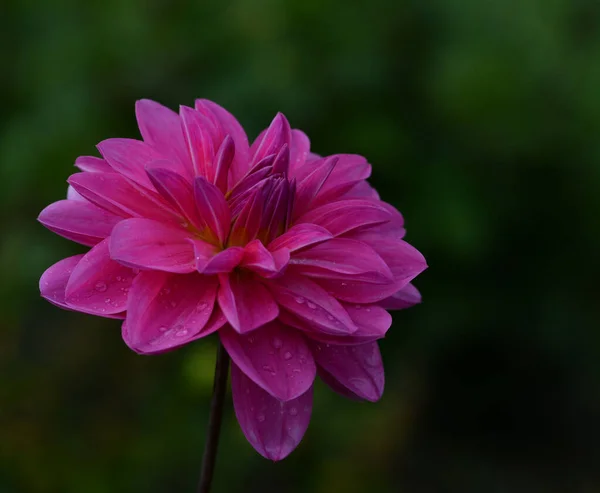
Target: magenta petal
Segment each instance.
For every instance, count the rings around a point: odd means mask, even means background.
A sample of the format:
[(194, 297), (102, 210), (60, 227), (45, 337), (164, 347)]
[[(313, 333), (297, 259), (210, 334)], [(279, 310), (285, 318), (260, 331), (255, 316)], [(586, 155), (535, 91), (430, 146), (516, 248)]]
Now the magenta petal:
[(318, 284), (331, 295), (340, 300), (351, 303), (368, 304), (378, 302), (390, 296), (403, 286), (403, 283), (394, 282), (384, 284), (339, 279), (317, 279)]
[(170, 160), (174, 165), (173, 171), (177, 171), (190, 179), (192, 178), (192, 168), (182, 129), (181, 121), (179, 115), (170, 109), (151, 100), (142, 99), (136, 102), (135, 108), (138, 125), (144, 141)]
[(79, 168), (82, 172), (105, 173), (113, 173), (114, 171), (105, 160), (97, 157), (89, 156), (79, 156), (75, 162), (75, 166)]
[(310, 277), (330, 279), (349, 279), (355, 281), (361, 281), (377, 283), (390, 283), (394, 281), (393, 275), (389, 268), (380, 256), (367, 244), (359, 241), (342, 238), (334, 238), (292, 254), (290, 264), (295, 266), (296, 271)]
[(268, 280), (267, 284), (277, 303), (288, 310), (293, 314), (308, 322), (319, 330), (332, 334), (350, 334), (358, 330), (346, 311), (339, 302), (318, 285), (307, 278), (286, 272), (283, 277)]
[(334, 157), (329, 157), (314, 163), (314, 167), (311, 173), (302, 180), (298, 181), (297, 193), (294, 208), (294, 217), (298, 217), (310, 209), (313, 202), (322, 189), (332, 173), (338, 162), (338, 158)]
[(408, 308), (422, 302), (421, 295), (417, 288), (410, 283), (389, 297), (379, 302), (380, 306), (388, 310), (398, 310)]
[(186, 145), (190, 154), (195, 177), (201, 176), (211, 181), (213, 180), (215, 175), (214, 162), (216, 150), (215, 146), (216, 134), (217, 130), (211, 122), (202, 113), (181, 105), (180, 112)]
[(380, 197), (376, 190), (366, 181), (360, 181), (344, 194), (344, 198), (348, 199), (353, 198), (362, 198), (375, 200), (379, 200)]
[[(141, 272), (135, 279), (129, 293), (127, 318), (123, 334), (125, 341), (129, 347), (138, 352), (146, 354), (162, 352), (184, 344), (207, 334), (204, 329), (211, 318), (215, 302), (218, 283), (216, 277), (196, 274), (184, 275), (177, 275), (161, 272)], [(216, 330), (218, 324), (214, 323), (211, 331)], [(225, 323), (224, 317), (220, 317), (221, 325)]]
[(131, 139), (119, 138), (114, 138), (102, 141), (97, 146), (104, 158), (113, 169), (127, 178), (151, 190), (155, 189), (145, 171), (146, 166), (154, 161), (166, 158), (144, 142)]
[(338, 382), (335, 378), (325, 371), (320, 367), (317, 370), (317, 374), (326, 385), (332, 390), (342, 396), (348, 399), (358, 401), (362, 401), (363, 399), (349, 389), (344, 386)]
[(320, 190), (318, 195), (313, 203), (313, 207), (330, 202), (342, 197), (356, 185), (370, 176), (371, 172), (371, 166), (364, 157), (358, 155), (344, 154), (330, 156), (338, 159), (337, 164), (329, 177)]
[(367, 200), (357, 199), (351, 199), (331, 203), (315, 208), (302, 216), (295, 222), (300, 223), (309, 223), (316, 224), (323, 227), (336, 236), (346, 233), (360, 227), (371, 225), (380, 224), (390, 220), (392, 217), (389, 211), (379, 203)]
[(304, 132), (294, 129), (291, 132), (292, 136), (290, 148), (290, 168), (292, 176), (296, 176), (296, 170), (300, 169), (304, 164), (308, 156), (310, 148), (310, 141)]
[(285, 144), (289, 145), (291, 141), (291, 131), (289, 123), (283, 114), (278, 113), (266, 131), (255, 140), (250, 149), (250, 154), (252, 158), (251, 164), (255, 164), (267, 156), (278, 153), (282, 146)]
[(220, 286), (218, 296), (218, 301), (221, 308), (228, 321), (237, 332), (244, 333), (253, 330), (275, 319), (279, 312), (278, 307), (269, 291), (262, 284), (247, 273), (235, 272), (229, 274), (219, 274)]
[(358, 396), (372, 402), (379, 400), (383, 393), (384, 387), (384, 374), (383, 365), (377, 342), (369, 343), (351, 346), (342, 346), (319, 343), (312, 343), (313, 355), (317, 364), (341, 385), (345, 387)]
[(215, 160), (215, 175), (213, 183), (225, 194), (227, 192), (229, 172), (235, 155), (235, 145), (233, 140), (228, 134), (219, 147)]
[(89, 246), (95, 245), (111, 234), (114, 227), (123, 218), (101, 209), (92, 204), (80, 201), (62, 200), (49, 205), (39, 214), (38, 221), (52, 231), (70, 240)]
[(303, 394), (312, 386), (316, 373), (316, 367), (310, 350), (302, 334), (275, 321), (250, 334), (239, 334), (231, 329), (226, 328), (220, 331), (221, 341), (235, 364), (255, 383), (275, 398), (286, 401), (296, 398)]
[(292, 252), (300, 249), (329, 239), (333, 237), (325, 228), (311, 224), (305, 223), (294, 226), (277, 238), (272, 241), (268, 246), (269, 251), (275, 251), (281, 249), (286, 249)]
[(67, 200), (78, 201), (86, 202), (86, 199), (71, 185), (69, 185), (67, 189)]
[(109, 237), (92, 248), (81, 260), (73, 270), (66, 287), (66, 301), (68, 305), (78, 310), (84, 310), (88, 313), (101, 315), (118, 313), (127, 310), (127, 297), (134, 275), (131, 269), (111, 260), (108, 247)]
[(224, 243), (229, 233), (231, 214), (228, 205), (222, 192), (215, 186), (202, 177), (197, 177), (194, 182), (194, 194), (198, 213), (209, 229), (214, 233), (221, 243)]
[(194, 248), (189, 241), (190, 234), (187, 230), (163, 224), (149, 219), (135, 218), (121, 221), (114, 229), (111, 236), (110, 247), (111, 258), (125, 265), (138, 268), (162, 270), (167, 272), (184, 273), (194, 272), (195, 268)]
[(272, 253), (264, 246), (260, 240), (253, 240), (244, 247), (244, 255), (241, 264), (241, 266), (257, 273), (264, 277), (272, 277), (280, 273), (287, 265), (290, 257), (288, 250), (282, 249)]
[(199, 255), (199, 250), (196, 248), (196, 261), (197, 269), (201, 274), (210, 275), (222, 273), (231, 273), (240, 263), (244, 255), (244, 249), (240, 247), (230, 247), (225, 250), (219, 252), (215, 255), (205, 261)]
[(312, 387), (298, 398), (284, 402), (274, 398), (250, 380), (237, 366), (233, 363), (231, 373), (232, 395), (236, 417), (246, 438), (256, 451), (266, 458), (275, 461), (282, 460), (296, 448), (302, 439), (309, 425), (312, 408), (313, 392)]

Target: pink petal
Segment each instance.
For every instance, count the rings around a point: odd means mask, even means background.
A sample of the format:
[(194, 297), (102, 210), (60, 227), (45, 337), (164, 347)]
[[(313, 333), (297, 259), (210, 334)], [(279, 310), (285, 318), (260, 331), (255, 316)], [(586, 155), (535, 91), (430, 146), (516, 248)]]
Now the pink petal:
[(350, 190), (344, 194), (344, 198), (348, 199), (353, 198), (363, 198), (368, 199), (379, 200), (380, 197), (376, 190), (366, 181), (360, 181), (353, 186)]
[(309, 348), (302, 334), (275, 321), (268, 324), (253, 333), (240, 335), (229, 327), (220, 331), (221, 340), (235, 364), (256, 384), (275, 398), (285, 401), (294, 399), (305, 393), (312, 386), (316, 373), (316, 367)]
[(318, 279), (317, 281), (320, 286), (334, 297), (340, 300), (352, 303), (367, 304), (378, 302), (390, 296), (404, 285), (401, 283), (395, 282), (384, 284), (339, 279)]
[(148, 175), (154, 186), (161, 196), (167, 201), (187, 219), (196, 228), (201, 229), (204, 225), (204, 221), (202, 221), (197, 212), (193, 189), (189, 182), (179, 174), (163, 167), (164, 161), (158, 161), (146, 170)]
[[(309, 336), (313, 339), (323, 342), (338, 345), (353, 345), (366, 343), (375, 341), (384, 337), (392, 323), (392, 317), (386, 310), (376, 305), (358, 305), (342, 303), (342, 304), (358, 328), (358, 330), (348, 336), (336, 336), (319, 332), (311, 332)], [(298, 327), (302, 330), (306, 330), (306, 328)], [(282, 317), (279, 318), (284, 321)]]
[(337, 157), (338, 161), (331, 174), (320, 190), (312, 205), (315, 207), (337, 199), (342, 197), (356, 185), (360, 182), (362, 182), (371, 175), (371, 166), (364, 157), (358, 155), (346, 154), (340, 154), (329, 157), (332, 159)]
[(205, 251), (200, 250), (197, 245), (199, 240), (194, 241), (195, 246), (196, 258), (196, 267), (199, 272), (206, 275), (212, 275), (222, 273), (230, 273), (240, 264), (244, 255), (244, 249), (240, 247), (230, 247), (225, 250), (221, 251), (210, 257), (202, 257)]
[(223, 244), (228, 237), (231, 219), (231, 214), (228, 205), (222, 192), (215, 186), (202, 177), (198, 177), (194, 182), (194, 196), (198, 213), (208, 228), (218, 239)]
[(323, 227), (329, 231), (335, 236), (341, 235), (360, 227), (384, 223), (390, 220), (392, 216), (385, 207), (373, 201), (358, 199), (352, 199), (350, 200), (343, 200), (324, 205), (310, 211), (299, 218), (295, 223), (309, 223), (316, 224)]
[(334, 238), (316, 245), (311, 246), (293, 254), (289, 263), (295, 267), (295, 271), (310, 277), (329, 279), (342, 279), (356, 281), (361, 281), (384, 284), (394, 282), (394, 277), (389, 268), (380, 256), (367, 244), (359, 241), (342, 238)]
[[(81, 254), (61, 260), (46, 270), (41, 277), (39, 284), (41, 296), (53, 304), (62, 308), (69, 310), (74, 310), (86, 313), (91, 313), (86, 310), (69, 306), (65, 299), (65, 293), (68, 281), (73, 271), (84, 255)], [(108, 318), (125, 318), (123, 313), (110, 314), (103, 313), (98, 315)]]
[(153, 220), (138, 218), (122, 220), (113, 231), (110, 243), (110, 250), (111, 258), (128, 266), (145, 269), (153, 269), (179, 273), (189, 273), (195, 270), (194, 248), (188, 240), (190, 234), (187, 230), (164, 224)]
[(226, 135), (230, 135), (235, 144), (235, 155), (230, 170), (230, 183), (229, 188), (236, 184), (247, 171), (249, 167), (249, 145), (247, 136), (242, 127), (233, 115), (217, 104), (211, 101), (204, 99), (198, 99), (195, 103), (196, 110), (206, 114), (210, 111), (218, 123), (221, 130), (221, 141)]
[(285, 176), (287, 176), (289, 172), (290, 157), (290, 153), (288, 144), (284, 143), (279, 150), (274, 160), (273, 165), (273, 173), (278, 174), (282, 174)]
[(146, 166), (155, 161), (166, 158), (150, 146), (144, 142), (131, 139), (119, 138), (114, 138), (102, 141), (97, 146), (99, 150), (112, 169), (117, 172), (136, 183), (148, 189), (153, 190), (154, 188), (150, 180), (145, 171)]
[(291, 131), (289, 123), (283, 114), (278, 113), (266, 131), (255, 140), (250, 149), (250, 154), (252, 158), (251, 164), (255, 164), (267, 156), (278, 153), (281, 147), (285, 144), (289, 145), (291, 141)]
[(333, 237), (331, 233), (324, 228), (311, 224), (305, 223), (294, 226), (273, 241), (268, 245), (268, 249), (273, 252), (283, 248), (293, 252), (300, 249), (329, 239)]
[(161, 352), (180, 346), (214, 331), (225, 323), (225, 319), (217, 313), (210, 330), (206, 330), (214, 308), (218, 283), (216, 277), (196, 274), (182, 275), (149, 271), (140, 273), (134, 281), (129, 294), (127, 319), (123, 334), (126, 344), (135, 351), (146, 354)]
[(317, 374), (321, 379), (330, 389), (344, 397), (348, 399), (358, 401), (362, 401), (363, 399), (347, 388), (341, 384), (332, 376), (321, 368), (319, 367), (317, 370)]
[(229, 172), (235, 156), (235, 144), (232, 138), (228, 134), (219, 147), (215, 160), (215, 175), (214, 182), (215, 186), (225, 194), (228, 188), (228, 180)]
[(294, 275), (287, 272), (282, 277), (266, 281), (277, 303), (285, 308), (295, 315), (306, 321), (319, 330), (333, 334), (350, 334), (358, 329), (340, 303), (314, 282), (302, 276)]
[(307, 159), (310, 148), (310, 142), (305, 133), (296, 129), (291, 130), (292, 138), (290, 148), (290, 167), (292, 176), (296, 176), (294, 171), (301, 168)]
[(113, 173), (114, 171), (108, 164), (105, 160), (97, 157), (89, 156), (79, 156), (75, 162), (75, 166), (79, 168), (82, 172), (105, 173)]
[(237, 332), (244, 333), (253, 330), (275, 319), (279, 312), (278, 307), (269, 291), (249, 273), (235, 271), (230, 274), (219, 274), (220, 286), (218, 296), (219, 304), (228, 321)]
[(175, 165), (173, 170), (190, 179), (192, 178), (192, 168), (189, 154), (184, 139), (180, 117), (174, 111), (151, 100), (144, 99), (136, 101), (135, 110), (139, 128), (144, 141), (170, 160)]
[(401, 289), (389, 297), (379, 302), (380, 306), (388, 310), (398, 310), (408, 308), (417, 304), (421, 303), (422, 299), (420, 294), (416, 287), (409, 283)]
[(38, 221), (52, 231), (70, 240), (89, 246), (93, 246), (111, 234), (113, 228), (122, 218), (99, 208), (92, 204), (80, 201), (66, 200), (61, 200), (46, 207), (39, 215)]
[(241, 262), (241, 266), (257, 273), (264, 277), (272, 277), (280, 273), (287, 265), (290, 257), (288, 250), (284, 249), (271, 253), (263, 244), (260, 240), (254, 240), (243, 247), (244, 255)]
[(334, 157), (323, 159), (316, 163), (311, 173), (303, 179), (298, 181), (298, 185), (294, 209), (294, 217), (299, 217), (311, 208), (312, 204), (316, 199), (321, 190), (328, 181), (338, 162), (338, 158)]
[(86, 199), (79, 193), (77, 191), (73, 186), (69, 185), (67, 189), (67, 200), (79, 201), (86, 202)]
[(116, 215), (124, 217), (143, 217), (170, 222), (176, 222), (182, 219), (181, 215), (166, 203), (155, 193), (148, 191), (143, 193), (132, 185), (127, 179), (115, 172), (107, 173), (99, 173), (85, 172), (71, 175), (68, 181), (84, 198), (101, 208)]
[(363, 399), (374, 402), (382, 396), (384, 388), (384, 374), (383, 365), (377, 341), (364, 344), (349, 346), (338, 346), (330, 344), (312, 343), (313, 355), (319, 367), (326, 372), (341, 385)]
[(81, 260), (73, 270), (66, 287), (66, 301), (68, 305), (78, 310), (85, 310), (85, 312), (100, 315), (120, 313), (127, 309), (127, 297), (134, 275), (131, 269), (111, 260), (108, 247), (109, 237), (92, 248)]
[(283, 459), (295, 449), (302, 439), (308, 427), (311, 415), (313, 395), (312, 387), (298, 398), (285, 402), (276, 399), (256, 385), (233, 363), (231, 372), (232, 386), (232, 395), (236, 417), (245, 436), (256, 451), (266, 458), (275, 461)]
[(184, 133), (187, 148), (191, 157), (195, 178), (200, 176), (212, 181), (215, 174), (214, 161), (218, 143), (216, 140), (216, 129), (211, 121), (206, 118), (203, 114), (190, 108), (181, 105), (180, 112)]

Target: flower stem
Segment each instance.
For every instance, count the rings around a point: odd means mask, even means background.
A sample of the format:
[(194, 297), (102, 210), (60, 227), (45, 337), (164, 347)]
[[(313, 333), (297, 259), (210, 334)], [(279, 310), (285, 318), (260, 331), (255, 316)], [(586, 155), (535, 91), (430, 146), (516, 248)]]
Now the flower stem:
[(213, 387), (213, 393), (210, 406), (210, 411), (207, 435), (201, 467), (200, 477), (198, 485), (197, 493), (209, 493), (215, 465), (220, 432), (229, 367), (229, 356), (222, 344), (218, 340), (217, 354)]

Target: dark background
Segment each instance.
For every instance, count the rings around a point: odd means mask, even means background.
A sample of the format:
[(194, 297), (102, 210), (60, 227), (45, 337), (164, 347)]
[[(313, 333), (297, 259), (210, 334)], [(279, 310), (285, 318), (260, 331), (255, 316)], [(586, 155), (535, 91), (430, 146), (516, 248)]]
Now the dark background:
[(47, 231), (34, 220), (44, 206), (65, 196), (66, 180), (78, 155), (95, 153), (94, 144), (107, 137), (138, 137), (133, 109), (136, 98), (152, 98), (175, 109), (199, 96), (214, 100), (235, 113), (253, 139), (279, 110), (311, 137), (314, 151), (323, 154), (350, 152), (366, 155), (374, 167), (372, 184), (405, 214), (409, 241), (426, 254), (430, 268), (415, 282), (425, 297), (422, 306), (394, 314), (394, 326), (381, 345), (388, 375), (385, 395), (377, 405), (347, 401), (318, 384), (312, 423), (301, 445), (289, 458), (276, 465), (260, 457), (243, 438), (228, 401), (214, 492), (600, 493), (600, 268), (600, 3), (594, 0), (375, 0), (360, 2), (322, 0), (126, 1), (5, 0), (0, 6), (0, 493), (58, 493), (193, 492), (204, 440), (214, 361), (214, 340), (200, 342), (164, 356), (141, 357), (126, 349), (117, 322), (60, 310), (39, 298), (37, 279), (50, 264), (83, 249)]

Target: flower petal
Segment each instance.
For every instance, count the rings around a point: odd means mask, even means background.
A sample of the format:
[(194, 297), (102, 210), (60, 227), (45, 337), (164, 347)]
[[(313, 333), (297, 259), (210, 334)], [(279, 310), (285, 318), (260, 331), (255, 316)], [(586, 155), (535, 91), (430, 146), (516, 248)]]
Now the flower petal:
[(312, 343), (313, 355), (318, 365), (341, 385), (348, 389), (359, 397), (372, 402), (379, 400), (384, 391), (384, 374), (383, 365), (377, 341), (364, 344), (351, 346), (343, 346), (319, 343)]
[(364, 157), (359, 155), (345, 154), (338, 154), (329, 157), (338, 159), (337, 164), (328, 178), (320, 190), (312, 205), (314, 207), (333, 201), (343, 196), (357, 184), (368, 178), (371, 174), (371, 166)]
[(123, 334), (126, 344), (135, 351), (146, 354), (162, 352), (180, 346), (214, 331), (218, 326), (219, 319), (222, 327), (226, 319), (218, 314), (209, 332), (204, 330), (211, 319), (215, 302), (218, 283), (215, 276), (203, 276), (199, 274), (179, 275), (162, 272), (148, 272), (140, 272), (134, 281), (129, 293), (127, 318)]
[(199, 215), (208, 228), (223, 245), (229, 233), (231, 218), (229, 207), (221, 190), (201, 176), (194, 180), (194, 194), (197, 210)]
[(265, 458), (275, 461), (283, 459), (295, 449), (302, 439), (309, 425), (312, 410), (313, 392), (312, 387), (298, 398), (284, 402), (274, 398), (250, 380), (234, 363), (231, 370), (232, 388), (232, 395), (236, 417), (246, 438), (254, 448), (258, 452)]
[(316, 162), (310, 174), (303, 179), (298, 181), (298, 185), (294, 209), (294, 217), (299, 217), (311, 208), (313, 203), (329, 178), (338, 162), (338, 157), (328, 157)]
[(287, 272), (282, 277), (265, 281), (278, 304), (282, 306), (295, 315), (308, 322), (317, 329), (332, 334), (350, 334), (358, 330), (346, 311), (335, 298), (330, 295), (322, 288), (314, 282), (304, 277)]
[(422, 300), (421, 295), (417, 288), (413, 285), (409, 283), (401, 289), (389, 297), (379, 302), (380, 306), (388, 310), (398, 310), (408, 308), (417, 304), (421, 303)]
[(52, 231), (70, 240), (89, 246), (95, 245), (111, 234), (114, 226), (124, 218), (115, 215), (87, 202), (68, 200), (62, 200), (49, 205), (38, 216), (38, 221)]
[(136, 101), (135, 109), (138, 125), (144, 141), (170, 160), (176, 166), (172, 169), (191, 180), (192, 176), (192, 168), (189, 154), (184, 139), (181, 120), (178, 114), (165, 106), (150, 100), (144, 99)]
[(244, 333), (253, 330), (275, 319), (279, 312), (278, 307), (269, 291), (249, 273), (235, 271), (230, 274), (219, 274), (220, 286), (218, 296), (218, 301), (221, 308), (228, 321), (237, 332)]
[(277, 154), (284, 144), (290, 145), (292, 136), (290, 126), (286, 118), (282, 113), (278, 113), (264, 133), (255, 140), (250, 149), (250, 154), (252, 157), (251, 165), (256, 164), (264, 158), (272, 154)]
[(316, 367), (309, 348), (302, 334), (275, 321), (250, 334), (239, 334), (230, 328), (226, 328), (220, 331), (221, 340), (235, 364), (255, 383), (274, 397), (280, 400), (287, 401), (298, 397), (303, 394), (312, 386), (316, 373)]
[(295, 171), (301, 168), (304, 164), (308, 156), (310, 148), (310, 141), (304, 132), (294, 129), (291, 132), (292, 138), (290, 148), (290, 168), (292, 176), (296, 176)]
[[(205, 260), (200, 255), (200, 250), (196, 248), (196, 266), (198, 271), (203, 274), (208, 275), (223, 273), (231, 273), (240, 263), (244, 255), (244, 249), (240, 247), (230, 247), (225, 250), (219, 252), (215, 255)], [(198, 243), (196, 240), (195, 245)]]
[(241, 262), (241, 266), (257, 273), (264, 277), (272, 277), (280, 273), (287, 265), (290, 257), (289, 252), (285, 248), (272, 253), (266, 248), (260, 240), (253, 240), (244, 247), (244, 254)]
[(394, 278), (390, 269), (379, 255), (367, 244), (359, 241), (342, 238), (334, 238), (295, 253), (291, 256), (290, 265), (294, 266), (296, 271), (309, 277), (331, 279), (347, 279), (355, 281), (361, 281), (384, 284), (393, 282)]
[(90, 156), (81, 156), (76, 159), (75, 164), (80, 170), (84, 172), (105, 173), (113, 173), (114, 171), (104, 159), (96, 157)]
[(268, 249), (273, 252), (283, 248), (293, 252), (300, 249), (329, 239), (333, 237), (331, 233), (324, 228), (313, 224), (303, 223), (294, 226), (273, 241), (268, 245)]
[(351, 303), (368, 304), (378, 302), (390, 296), (403, 286), (402, 282), (395, 282), (384, 284), (339, 279), (317, 279), (318, 284), (326, 291), (336, 298), (343, 301)]
[(150, 180), (145, 171), (146, 166), (154, 161), (166, 159), (165, 157), (150, 146), (144, 142), (131, 139), (121, 138), (114, 138), (102, 141), (96, 146), (99, 150), (112, 169), (117, 172), (136, 183), (148, 189), (153, 190), (154, 188)]
[(110, 247), (111, 258), (125, 265), (138, 268), (159, 270), (178, 273), (189, 273), (195, 270), (194, 248), (189, 241), (190, 233), (186, 230), (148, 219), (134, 218), (121, 221), (114, 229), (111, 236)]
[(107, 238), (92, 248), (81, 260), (73, 270), (66, 287), (66, 301), (68, 305), (78, 310), (84, 310), (88, 313), (100, 315), (120, 313), (127, 309), (127, 297), (129, 289), (135, 276), (131, 269), (110, 259), (108, 243), (111, 239)]
[(392, 217), (389, 211), (379, 203), (372, 201), (360, 199), (351, 199), (349, 200), (342, 200), (324, 205), (310, 211), (299, 218), (295, 223), (309, 223), (316, 224), (323, 227), (329, 231), (335, 236), (341, 235), (357, 228), (372, 225), (384, 223), (390, 220)]

